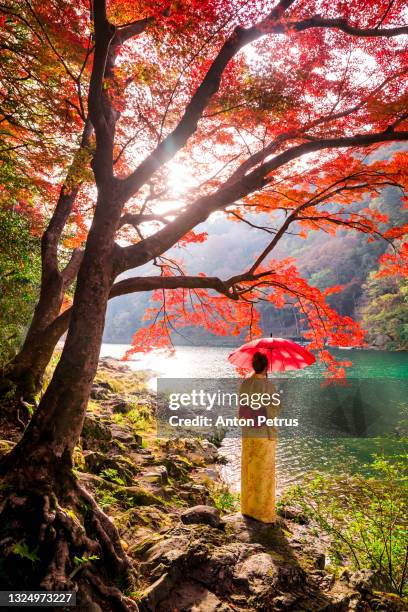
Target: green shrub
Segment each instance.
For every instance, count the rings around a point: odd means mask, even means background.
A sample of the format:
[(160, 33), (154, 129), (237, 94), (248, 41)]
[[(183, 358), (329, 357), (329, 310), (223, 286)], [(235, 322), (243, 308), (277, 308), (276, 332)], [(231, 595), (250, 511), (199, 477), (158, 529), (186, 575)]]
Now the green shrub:
[(211, 498), (216, 508), (222, 513), (227, 513), (239, 511), (240, 507), (240, 494), (231, 492), (226, 485), (218, 484), (214, 483), (209, 485)]
[(121, 478), (117, 470), (113, 468), (106, 468), (100, 472), (100, 476), (105, 479), (111, 482), (124, 486), (126, 485), (126, 483), (123, 478)]
[(370, 467), (373, 476), (315, 474), (303, 484), (286, 491), (284, 501), (297, 502), (305, 513), (323, 530), (330, 535), (333, 559), (339, 564), (346, 560), (354, 569), (369, 568), (378, 571), (390, 591), (402, 596), (408, 595), (408, 462), (406, 453), (390, 457), (376, 455)]
[(32, 316), (38, 293), (41, 267), (40, 252), (40, 239), (32, 235), (28, 219), (10, 210), (0, 210), (0, 363), (4, 367), (12, 358), (20, 345)]

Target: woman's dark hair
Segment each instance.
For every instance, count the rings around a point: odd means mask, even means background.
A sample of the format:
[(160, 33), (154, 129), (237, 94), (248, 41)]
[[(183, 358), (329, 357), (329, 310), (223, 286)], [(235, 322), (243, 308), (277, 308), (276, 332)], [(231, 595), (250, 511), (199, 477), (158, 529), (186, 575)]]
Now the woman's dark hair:
[(253, 368), (256, 373), (260, 373), (264, 371), (267, 367), (269, 363), (266, 355), (260, 352), (256, 352), (253, 357), (252, 362), (252, 366)]

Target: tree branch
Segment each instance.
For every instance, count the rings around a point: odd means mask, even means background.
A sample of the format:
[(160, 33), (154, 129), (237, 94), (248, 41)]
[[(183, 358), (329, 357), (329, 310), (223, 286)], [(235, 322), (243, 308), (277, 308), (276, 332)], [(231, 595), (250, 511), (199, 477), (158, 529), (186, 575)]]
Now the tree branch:
[(77, 248), (73, 250), (70, 260), (62, 272), (62, 276), (64, 285), (64, 289), (68, 288), (72, 283), (75, 279), (79, 270), (83, 257), (84, 252), (81, 248)]
[(119, 227), (123, 227), (125, 225), (130, 225), (137, 226), (144, 222), (155, 221), (159, 221), (163, 223), (168, 223), (167, 217), (176, 215), (180, 213), (180, 208), (171, 210), (161, 214), (155, 213), (125, 213), (122, 217), (120, 221)]
[(139, 35), (145, 31), (149, 25), (155, 21), (155, 17), (148, 17), (128, 24), (125, 24), (120, 26), (116, 26), (115, 36), (112, 42), (113, 45), (119, 44), (120, 45), (132, 38)]
[(198, 122), (213, 95), (218, 91), (220, 85), (223, 72), (230, 61), (242, 47), (266, 34), (275, 33), (285, 33), (291, 30), (301, 31), (313, 28), (330, 28), (340, 30), (352, 36), (365, 37), (392, 37), (408, 33), (408, 25), (394, 28), (360, 28), (349, 25), (346, 20), (341, 18), (331, 19), (325, 19), (318, 15), (311, 18), (296, 22), (275, 23), (290, 6), (294, 0), (282, 0), (263, 21), (249, 28), (236, 27), (233, 33), (225, 42), (189, 103), (178, 125), (155, 149), (139, 166), (134, 172), (121, 182), (120, 195), (121, 201), (126, 202), (151, 177), (158, 168), (171, 159), (197, 129)]
[(195, 289), (201, 288), (206, 289), (212, 289), (229, 297), (233, 298), (233, 294), (230, 293), (230, 287), (232, 286), (231, 279), (223, 281), (217, 277), (191, 276), (156, 276), (152, 277), (137, 277), (125, 279), (117, 282), (113, 285), (109, 297), (111, 298), (134, 292), (151, 291), (158, 289), (176, 289), (180, 288)]
[[(183, 288), (192, 289), (212, 289), (222, 294), (231, 299), (238, 299), (238, 294), (233, 290), (234, 285), (245, 280), (250, 280), (255, 279), (263, 275), (254, 275), (246, 273), (223, 281), (217, 277), (189, 276), (180, 276), (168, 277), (164, 276), (146, 277), (137, 277), (125, 279), (117, 282), (113, 285), (109, 295), (109, 299), (131, 293), (156, 290), (160, 289), (167, 290)], [(72, 306), (62, 313), (45, 329), (43, 333), (54, 338), (55, 344), (65, 332), (69, 326), (72, 310)]]
[(233, 33), (225, 42), (187, 106), (182, 117), (177, 126), (155, 149), (138, 167), (134, 172), (121, 182), (121, 200), (125, 202), (144, 185), (157, 169), (172, 158), (184, 145), (192, 134), (196, 131), (198, 122), (213, 95), (218, 91), (223, 73), (229, 62), (243, 46), (255, 40), (271, 30), (273, 24), (295, 0), (281, 0), (266, 19), (255, 26), (248, 28), (236, 27)]
[(263, 188), (271, 180), (267, 177), (271, 172), (304, 155), (326, 149), (368, 146), (375, 143), (408, 140), (408, 131), (396, 132), (387, 130), (377, 133), (359, 134), (351, 136), (334, 138), (327, 138), (303, 143), (290, 148), (264, 163), (234, 183), (224, 185), (215, 192), (197, 199), (188, 209), (177, 218), (155, 234), (134, 245), (122, 248), (118, 252), (117, 271), (119, 273), (136, 266), (141, 265), (162, 254), (172, 246), (197, 225), (205, 221), (211, 213), (224, 208), (252, 192)]
[[(297, 207), (293, 211), (287, 218), (277, 232), (271, 241), (258, 257), (250, 269), (250, 273), (255, 273), (256, 270), (270, 253), (271, 253), (288, 229), (293, 222), (300, 220), (312, 219), (312, 217), (299, 217), (299, 214), (308, 208), (317, 206), (329, 200), (339, 194), (345, 191), (359, 191), (367, 188), (373, 184), (365, 183), (350, 185), (345, 184), (335, 188), (339, 184), (354, 178), (353, 175), (334, 183), (326, 190), (314, 195), (308, 200)], [(382, 186), (397, 186), (397, 184), (389, 181), (381, 181), (373, 185)], [(328, 217), (321, 216), (319, 217), (314, 217), (314, 220), (327, 220)], [(344, 221), (343, 224), (346, 226), (348, 222)]]
[(389, 38), (406, 34), (408, 34), (408, 25), (389, 28), (361, 28), (352, 26), (343, 18), (323, 18), (319, 14), (308, 19), (296, 22), (288, 22), (285, 25), (287, 29), (293, 29), (297, 31), (301, 31), (312, 28), (324, 28), (337, 29), (352, 36), (371, 38), (372, 37), (382, 37)]
[(106, 16), (106, 0), (94, 0), (94, 15), (95, 45), (93, 65), (89, 88), (88, 107), (89, 116), (95, 130), (97, 147), (93, 163), (93, 168), (96, 179), (102, 181), (113, 176), (113, 130), (110, 124), (110, 119), (107, 115), (103, 97), (104, 80), (109, 48), (116, 31), (114, 26), (109, 23)]
[[(310, 122), (300, 130), (284, 132), (276, 137), (273, 141), (244, 161), (235, 171), (228, 180), (228, 182), (233, 182), (244, 175), (249, 169), (262, 162), (269, 156), (277, 151), (282, 144), (292, 139), (305, 137), (305, 133), (323, 124), (327, 124), (340, 119), (347, 117), (360, 110), (376, 95), (387, 85), (396, 78), (400, 77), (407, 73), (407, 69), (398, 73), (387, 77), (363, 100), (351, 107), (343, 110), (336, 113), (332, 112), (328, 115), (321, 117)], [(390, 127), (394, 128), (406, 118), (407, 114), (405, 114), (396, 120)]]
[(91, 122), (87, 120), (84, 126), (79, 148), (68, 170), (66, 178), (61, 188), (58, 200), (47, 228), (42, 237), (41, 243), (43, 275), (47, 275), (58, 272), (58, 245), (64, 228), (80, 188), (80, 183), (70, 187), (71, 173), (74, 171), (78, 153), (89, 146), (92, 129)]

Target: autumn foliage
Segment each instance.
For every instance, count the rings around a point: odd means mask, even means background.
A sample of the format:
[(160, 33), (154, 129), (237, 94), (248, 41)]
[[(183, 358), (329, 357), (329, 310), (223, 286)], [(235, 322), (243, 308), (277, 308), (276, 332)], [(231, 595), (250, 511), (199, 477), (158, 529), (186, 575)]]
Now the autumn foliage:
[[(306, 337), (335, 374), (336, 365), (325, 348), (329, 346), (358, 346), (364, 342), (364, 333), (352, 319), (338, 315), (326, 300), (329, 293), (308, 285), (298, 272), (296, 261), (276, 260), (273, 250), (288, 230), (307, 239), (310, 232), (323, 231), (330, 236), (341, 230), (360, 232), (370, 240), (389, 240), (393, 249), (381, 258), (381, 274), (408, 274), (407, 226), (383, 228), (388, 218), (366, 202), (388, 186), (396, 186), (404, 197), (407, 187), (407, 155), (403, 147), (387, 149), (387, 143), (406, 140), (408, 91), (407, 36), (403, 1), (269, 1), (234, 2), (219, 0), (164, 2), (111, 0), (107, 7), (109, 21), (115, 28), (101, 87), (114, 129), (112, 152), (113, 174), (122, 186), (123, 214), (116, 232), (117, 245), (123, 251), (115, 272), (120, 273), (137, 266), (143, 249), (152, 254), (141, 260), (157, 265), (158, 278), (189, 276), (189, 244), (205, 242), (207, 235), (198, 225), (214, 212), (238, 223), (257, 224), (257, 216), (269, 215), (270, 244), (238, 279), (221, 279), (225, 288), (192, 286), (155, 289), (144, 328), (136, 332), (131, 352), (171, 347), (171, 333), (195, 324), (220, 335), (236, 335), (247, 327), (249, 336), (260, 334), (257, 304), (264, 300), (278, 307), (296, 306), (308, 327)], [(59, 235), (58, 265), (67, 264), (75, 250), (84, 247), (94, 212), (95, 181), (91, 168), (97, 142), (94, 131), (85, 138), (95, 41), (93, 15), (87, 2), (7, 2), (0, 7), (2, 61), (1, 86), (4, 98), (0, 118), (9, 145), (0, 151), (2, 168), (9, 178), (0, 192), (1, 206), (15, 209), (31, 220), (33, 233), (42, 232), (55, 214), (54, 205), (61, 193), (73, 196)], [(203, 212), (182, 231), (183, 219), (200, 206)], [(59, 311), (69, 311), (70, 298), (61, 296)], [(176, 260), (166, 252), (175, 245), (183, 255)]]

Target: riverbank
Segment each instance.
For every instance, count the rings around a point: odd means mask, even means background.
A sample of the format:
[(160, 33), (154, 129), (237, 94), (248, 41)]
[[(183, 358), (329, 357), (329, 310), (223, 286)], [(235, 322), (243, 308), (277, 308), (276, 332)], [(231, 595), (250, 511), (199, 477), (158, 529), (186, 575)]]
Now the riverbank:
[[(155, 419), (155, 396), (146, 385), (146, 373), (133, 370), (115, 359), (102, 359), (93, 387), (81, 438), (75, 453), (75, 470), (80, 482), (96, 497), (98, 503), (119, 529), (123, 546), (132, 561), (134, 583), (125, 593), (134, 599), (142, 611), (166, 612), (170, 610), (203, 612), (252, 610), (279, 611), (404, 610), (404, 604), (397, 597), (378, 592), (378, 577), (371, 571), (352, 572), (332, 567), (328, 554), (329, 542), (297, 507), (280, 506), (277, 525), (264, 525), (240, 515), (237, 496), (226, 489), (218, 477), (224, 461), (217, 448), (206, 440), (161, 440), (156, 438)], [(0, 432), (0, 452), (7, 452), (22, 433), (12, 428)], [(103, 558), (89, 561), (97, 566), (103, 564)]]

